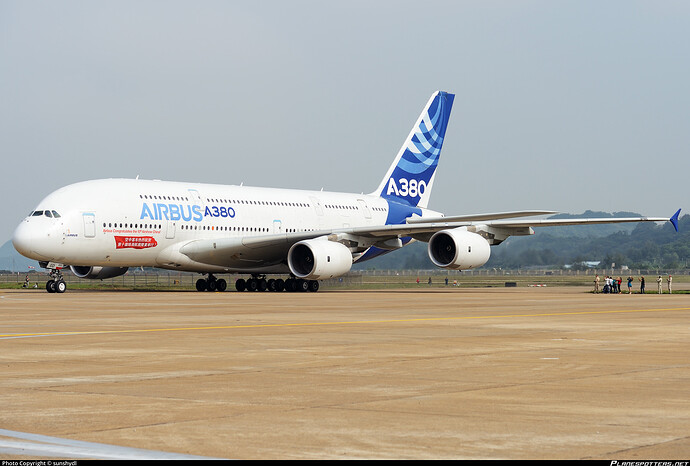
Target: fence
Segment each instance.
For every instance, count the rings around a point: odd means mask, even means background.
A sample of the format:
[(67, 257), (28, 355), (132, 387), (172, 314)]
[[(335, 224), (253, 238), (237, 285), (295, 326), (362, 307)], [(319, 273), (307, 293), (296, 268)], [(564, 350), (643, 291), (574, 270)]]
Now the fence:
[[(336, 287), (357, 286), (369, 283), (388, 284), (415, 283), (417, 278), (425, 285), (431, 277), (433, 284), (443, 284), (447, 278), (451, 283), (456, 280), (466, 283), (478, 283), (478, 280), (493, 278), (496, 282), (545, 277), (580, 280), (584, 283), (589, 283), (596, 273), (601, 276), (610, 275), (626, 277), (630, 275), (635, 277), (644, 276), (651, 277), (661, 275), (690, 276), (690, 270), (637, 269), (633, 270), (627, 269), (547, 270), (529, 269), (506, 270), (500, 269), (482, 269), (463, 271), (457, 271), (441, 269), (425, 270), (355, 270), (341, 277), (321, 281), (321, 287)], [(93, 286), (119, 288), (136, 288), (183, 289), (194, 290), (196, 281), (203, 276), (197, 273), (168, 271), (154, 269), (141, 271), (130, 269), (125, 275), (105, 280), (86, 280), (77, 278), (68, 270), (63, 271), (64, 280), (69, 285)], [(37, 271), (32, 272), (0, 273), (0, 284), (23, 284), (28, 274), (31, 287), (43, 287), (48, 279), (47, 274)], [(234, 289), (234, 283), (237, 278), (247, 278), (249, 274), (218, 274), (217, 278), (226, 278), (230, 289)]]

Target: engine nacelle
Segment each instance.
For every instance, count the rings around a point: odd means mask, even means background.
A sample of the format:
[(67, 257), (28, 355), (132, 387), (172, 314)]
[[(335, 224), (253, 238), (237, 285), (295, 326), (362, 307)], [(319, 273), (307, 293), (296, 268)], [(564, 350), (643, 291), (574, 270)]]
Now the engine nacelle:
[(432, 236), (428, 244), (428, 253), (430, 258), (434, 264), (440, 267), (458, 270), (472, 269), (481, 266), (487, 262), (490, 256), (490, 245), (483, 237), (475, 233), (468, 232), (464, 226), (459, 228), (439, 231)]
[(105, 279), (119, 276), (125, 274), (129, 267), (111, 267), (89, 266), (70, 266), (72, 273), (79, 278), (90, 279)]
[(288, 261), (288, 265), (292, 273), (299, 278), (312, 279), (318, 279), (331, 278), (345, 274), (351, 269), (352, 263), (352, 255), (348, 247), (340, 243), (323, 239), (314, 239), (312, 240), (305, 240), (294, 244), (290, 249), (287, 256)]

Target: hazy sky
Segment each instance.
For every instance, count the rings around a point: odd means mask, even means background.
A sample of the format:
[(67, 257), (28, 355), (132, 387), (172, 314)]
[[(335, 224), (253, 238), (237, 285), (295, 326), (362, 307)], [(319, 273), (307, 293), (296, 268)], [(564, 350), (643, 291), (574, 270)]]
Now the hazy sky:
[(690, 1), (372, 1), (46, 1), (0, 0), (0, 147), (2, 163), (0, 244), (10, 238), (16, 225), (48, 193), (64, 185), (93, 178), (126, 177), (358, 192), (375, 190), (430, 95), (439, 88), (456, 96), (429, 207), (451, 214), (540, 208), (580, 214), (583, 210), (635, 211), (652, 216), (670, 216), (679, 206), (687, 210), (690, 134)]

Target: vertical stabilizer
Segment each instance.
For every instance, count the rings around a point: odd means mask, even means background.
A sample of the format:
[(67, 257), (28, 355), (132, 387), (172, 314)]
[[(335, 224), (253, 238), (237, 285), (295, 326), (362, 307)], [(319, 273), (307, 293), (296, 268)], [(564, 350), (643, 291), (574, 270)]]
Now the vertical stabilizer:
[(431, 97), (375, 193), (389, 200), (415, 207), (426, 208), (428, 203), (454, 98), (453, 94), (437, 91)]

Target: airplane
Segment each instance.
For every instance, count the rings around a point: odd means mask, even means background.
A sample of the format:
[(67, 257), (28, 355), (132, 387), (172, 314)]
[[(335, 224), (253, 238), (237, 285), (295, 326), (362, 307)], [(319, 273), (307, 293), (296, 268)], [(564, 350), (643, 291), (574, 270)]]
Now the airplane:
[[(12, 241), (16, 250), (26, 257), (37, 260), (50, 276), (45, 289), (52, 293), (65, 293), (66, 285), (61, 271), (68, 267), (76, 277), (87, 279), (105, 279), (125, 274), (130, 267), (147, 267), (196, 272), (204, 275), (196, 283), (197, 291), (226, 291), (227, 283), (219, 274), (248, 274), (234, 283), (237, 291), (318, 291), (320, 281), (348, 274), (353, 265), (399, 249), (415, 241), (427, 242), (429, 259), (438, 267), (457, 270), (473, 269), (487, 263), (491, 248), (510, 236), (533, 235), (535, 227), (631, 222), (660, 222), (670, 220), (677, 232), (680, 209), (669, 219), (654, 217), (565, 219), (524, 219), (556, 213), (545, 209), (449, 216), (427, 208), (455, 95), (439, 90), (433, 93), (376, 190), (368, 194), (362, 194), (134, 179), (106, 179), (86, 181), (66, 186), (46, 196), (15, 230)], [(278, 274), (288, 278), (266, 278)]]

